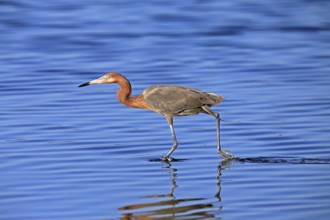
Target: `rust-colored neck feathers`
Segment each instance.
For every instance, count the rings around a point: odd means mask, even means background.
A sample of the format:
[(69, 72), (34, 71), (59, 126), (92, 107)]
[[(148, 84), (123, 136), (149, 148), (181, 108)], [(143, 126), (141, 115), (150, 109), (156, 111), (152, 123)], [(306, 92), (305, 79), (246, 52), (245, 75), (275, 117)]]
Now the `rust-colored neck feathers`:
[(117, 97), (120, 102), (127, 106), (135, 108), (139, 108), (152, 110), (152, 108), (147, 104), (142, 95), (137, 96), (135, 97), (131, 97), (132, 92), (132, 88), (130, 83), (128, 79), (121, 75), (117, 75), (116, 78), (116, 82), (120, 87), (120, 88), (117, 93)]

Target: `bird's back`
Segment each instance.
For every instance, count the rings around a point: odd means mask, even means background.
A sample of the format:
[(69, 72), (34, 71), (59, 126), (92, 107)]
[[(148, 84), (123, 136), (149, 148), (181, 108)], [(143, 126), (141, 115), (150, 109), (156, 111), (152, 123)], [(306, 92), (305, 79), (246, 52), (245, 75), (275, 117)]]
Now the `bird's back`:
[(201, 91), (193, 88), (181, 86), (169, 85), (154, 85), (144, 90), (142, 94), (146, 102), (156, 111), (163, 114), (168, 114), (174, 116), (182, 116), (186, 115), (197, 114), (202, 111), (201, 107), (205, 105), (208, 106), (212, 106), (217, 104), (221, 102), (224, 98), (221, 96), (211, 93)]

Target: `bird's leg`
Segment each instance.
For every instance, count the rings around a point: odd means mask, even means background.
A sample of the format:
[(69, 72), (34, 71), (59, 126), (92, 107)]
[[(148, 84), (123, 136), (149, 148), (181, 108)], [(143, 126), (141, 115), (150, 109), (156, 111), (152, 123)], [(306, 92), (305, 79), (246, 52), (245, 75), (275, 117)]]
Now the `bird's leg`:
[(173, 140), (173, 144), (172, 148), (168, 151), (168, 153), (161, 159), (167, 161), (171, 160), (170, 157), (170, 155), (174, 152), (178, 145), (178, 144), (175, 133), (173, 125), (173, 117), (171, 116), (165, 116), (170, 127), (171, 132)]
[(202, 106), (202, 108), (206, 113), (211, 115), (216, 118), (217, 124), (217, 150), (220, 156), (224, 158), (225, 159), (231, 159), (235, 158), (235, 156), (231, 154), (231, 152), (227, 150), (223, 150), (221, 149), (220, 138), (220, 121), (221, 119), (219, 113), (214, 112), (207, 106)]

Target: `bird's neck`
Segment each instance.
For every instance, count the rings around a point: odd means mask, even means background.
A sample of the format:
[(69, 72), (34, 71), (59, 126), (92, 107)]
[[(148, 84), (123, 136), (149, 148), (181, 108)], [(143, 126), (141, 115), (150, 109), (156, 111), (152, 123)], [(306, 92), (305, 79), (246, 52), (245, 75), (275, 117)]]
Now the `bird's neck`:
[(150, 109), (141, 95), (136, 97), (131, 97), (132, 93), (132, 87), (129, 81), (125, 78), (121, 78), (116, 82), (119, 84), (120, 88), (117, 93), (117, 97), (120, 102), (129, 107), (137, 108)]

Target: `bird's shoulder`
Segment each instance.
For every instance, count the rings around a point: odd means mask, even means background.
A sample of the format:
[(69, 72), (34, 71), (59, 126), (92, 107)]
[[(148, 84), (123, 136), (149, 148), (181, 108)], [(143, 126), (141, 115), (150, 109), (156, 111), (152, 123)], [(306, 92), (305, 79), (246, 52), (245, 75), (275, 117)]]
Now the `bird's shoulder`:
[(168, 95), (170, 93), (177, 93), (185, 91), (186, 92), (194, 88), (184, 87), (186, 86), (172, 85), (160, 84), (158, 85), (154, 85), (147, 88), (143, 91), (143, 95), (147, 96), (156, 93), (164, 94)]
[(162, 99), (163, 100), (172, 100), (180, 98), (190, 99), (192, 98), (196, 98), (204, 95), (205, 93), (199, 90), (192, 88), (184, 86), (174, 85), (165, 85), (161, 84), (159, 85), (154, 85), (147, 88), (142, 93), (145, 99), (155, 98), (157, 97)]

